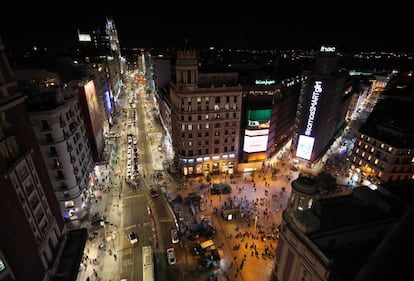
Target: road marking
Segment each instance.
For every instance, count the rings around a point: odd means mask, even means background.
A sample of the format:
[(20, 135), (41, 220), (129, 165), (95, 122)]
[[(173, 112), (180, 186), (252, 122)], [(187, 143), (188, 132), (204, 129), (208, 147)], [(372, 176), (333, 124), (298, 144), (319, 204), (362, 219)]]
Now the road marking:
[(139, 197), (143, 197), (145, 195), (141, 194), (136, 194), (138, 195), (135, 195), (124, 197), (124, 199), (130, 199)]
[(138, 225), (135, 224), (131, 225), (124, 227), (124, 230), (127, 230), (133, 228), (137, 226)]

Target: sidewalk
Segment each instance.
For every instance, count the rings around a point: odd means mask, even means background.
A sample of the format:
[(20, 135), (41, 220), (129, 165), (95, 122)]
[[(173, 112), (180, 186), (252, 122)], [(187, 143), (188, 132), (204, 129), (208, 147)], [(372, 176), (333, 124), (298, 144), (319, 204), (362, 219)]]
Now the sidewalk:
[[(281, 222), (282, 211), (286, 206), (290, 191), (290, 181), (286, 177), (281, 176), (271, 179), (271, 168), (265, 168), (265, 172), (256, 171), (253, 179), (250, 173), (243, 174), (231, 179), (219, 176), (213, 177), (211, 183), (227, 182), (232, 186), (232, 192), (228, 195), (211, 195), (208, 189), (199, 190), (200, 184), (209, 185), (203, 177), (190, 178), (186, 182), (186, 189), (179, 189), (179, 184), (169, 184), (165, 191), (167, 198), (174, 199), (179, 193), (184, 199), (190, 192), (196, 192), (202, 196), (201, 202), (206, 206), (202, 212), (196, 207), (196, 216), (203, 215), (210, 218), (217, 232), (213, 238), (216, 246), (223, 252), (224, 256), (217, 271), (198, 275), (187, 275), (186, 281), (199, 281), (204, 280), (211, 274), (216, 274), (218, 280), (271, 280), (274, 256), (277, 245), (277, 227)], [(228, 221), (223, 218), (219, 211), (235, 202), (244, 210), (244, 216)], [(193, 215), (186, 203), (172, 207), (179, 210), (179, 216), (186, 221), (192, 221)], [(297, 177), (291, 172), (290, 180)], [(201, 237), (197, 240), (203, 241), (208, 238)], [(238, 245), (238, 250), (233, 249)], [(245, 221), (248, 216), (249, 222)]]

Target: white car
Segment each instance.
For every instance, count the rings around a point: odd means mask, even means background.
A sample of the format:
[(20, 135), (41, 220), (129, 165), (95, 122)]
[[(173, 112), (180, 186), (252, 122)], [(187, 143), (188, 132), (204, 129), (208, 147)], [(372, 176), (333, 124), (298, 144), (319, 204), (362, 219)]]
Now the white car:
[(172, 229), (171, 232), (171, 240), (173, 244), (175, 244), (179, 243), (180, 239), (179, 241), (178, 230), (176, 229)]
[(176, 263), (175, 251), (174, 248), (168, 248), (167, 251), (167, 258), (169, 265), (177, 264)]
[(138, 243), (138, 238), (136, 234), (134, 233), (136, 232), (131, 232), (128, 234), (130, 241), (130, 243), (133, 244)]

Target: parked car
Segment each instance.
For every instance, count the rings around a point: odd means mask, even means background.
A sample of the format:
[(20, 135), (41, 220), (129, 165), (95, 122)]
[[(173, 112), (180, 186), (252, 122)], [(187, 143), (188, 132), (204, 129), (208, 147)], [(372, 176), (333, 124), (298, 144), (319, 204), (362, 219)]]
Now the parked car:
[(179, 243), (180, 239), (179, 238), (178, 230), (176, 229), (172, 229), (171, 232), (171, 240), (173, 244)]
[(133, 244), (138, 243), (138, 238), (135, 232), (131, 232), (128, 234), (129, 240), (130, 238), (130, 243)]
[(174, 247), (173, 249), (172, 247), (167, 249), (167, 256), (168, 264), (171, 265), (176, 264), (176, 259)]

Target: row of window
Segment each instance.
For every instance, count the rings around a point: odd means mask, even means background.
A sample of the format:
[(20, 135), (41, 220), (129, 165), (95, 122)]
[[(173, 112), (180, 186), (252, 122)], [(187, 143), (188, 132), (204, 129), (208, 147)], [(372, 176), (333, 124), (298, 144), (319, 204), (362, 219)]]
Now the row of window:
[[(45, 230), (48, 224), (47, 220), (44, 220), (45, 214), (43, 208), (48, 206), (41, 188), (36, 188), (39, 182), (36, 173), (31, 173), (30, 170), (34, 170), (33, 166), (29, 158), (26, 164), (17, 170), (16, 169), (16, 174), (20, 179), (24, 192), (24, 193), (20, 191), (19, 184), (12, 177), (12, 183), (16, 188), (17, 194), (23, 207), (25, 213), (28, 220), (31, 220), (30, 226), (35, 236), (37, 242), (41, 242), (41, 235)], [(49, 217), (51, 216), (48, 209), (47, 210)], [(32, 220), (32, 215), (30, 214), (34, 214), (34, 220)], [(27, 176), (32, 175), (30, 178)], [(26, 201), (26, 197), (27, 199), (29, 202)], [(38, 228), (40, 231), (39, 233)]]
[[(210, 123), (206, 123), (204, 124), (196, 124), (198, 125), (192, 124), (181, 124), (181, 131), (185, 131), (187, 126), (187, 130), (189, 131), (192, 131), (194, 126), (195, 129), (195, 126), (197, 130), (208, 129), (210, 128)], [(231, 127), (236, 128), (237, 128), (237, 123), (238, 122), (234, 121), (232, 122), (231, 123)], [(214, 128), (219, 128), (221, 127), (220, 123), (214, 123)], [(224, 127), (227, 128), (229, 127), (229, 122), (225, 122)], [(235, 132), (235, 129), (232, 130)], [(219, 133), (218, 135), (220, 135)]]
[[(76, 115), (72, 109), (68, 109), (65, 114), (66, 120), (68, 122)], [(50, 125), (48, 120), (41, 120), (41, 126), (43, 130), (50, 130)], [(59, 116), (59, 122), (61, 127), (65, 126), (66, 122), (64, 120), (62, 116)], [(75, 111), (78, 112), (79, 110), (79, 105), (77, 102), (75, 105)]]
[[(209, 105), (204, 106), (198, 105), (197, 108), (191, 106), (187, 106), (187, 110), (186, 107), (183, 105), (181, 105), (180, 110), (183, 111), (187, 111), (189, 112), (194, 111), (198, 112), (205, 111), (210, 111), (210, 109)], [(232, 106), (226, 104), (223, 108), (225, 109), (223, 110), (236, 110), (238, 109), (237, 104), (232, 105)], [(221, 106), (215, 105), (214, 107), (214, 111), (218, 111), (221, 110), (220, 107)]]
[[(217, 113), (212, 115), (213, 119), (209, 117), (209, 114), (205, 114), (204, 120), (216, 119), (221, 119), (222, 115)], [(193, 121), (193, 115), (181, 115), (181, 121)], [(228, 112), (224, 114), (225, 120), (230, 119), (230, 113)], [(237, 119), (237, 113), (235, 112), (232, 113), (232, 118), (235, 119)], [(202, 121), (202, 115), (197, 115), (197, 121)], [(228, 123), (227, 121), (226, 123)]]
[[(210, 154), (210, 149), (208, 148), (204, 149), (199, 149), (195, 151), (191, 150), (186, 150), (182, 149), (181, 152), (181, 156), (189, 156), (206, 155)], [(216, 147), (213, 149), (213, 153), (217, 154), (221, 153), (234, 152), (235, 150), (235, 146), (231, 146), (229, 147), (225, 146), (223, 147)], [(189, 146), (191, 146), (190, 143)], [(222, 152), (221, 150), (222, 148)]]
[[(205, 134), (201, 133), (203, 132), (198, 132), (197, 134), (197, 138), (208, 137), (210, 136), (210, 132), (208, 131), (207, 131), (203, 133)], [(234, 135), (236, 134), (236, 130), (234, 129), (230, 131), (230, 134), (228, 130), (225, 130), (223, 135), (225, 136)], [(182, 133), (181, 136), (184, 139), (191, 139), (193, 138), (193, 134), (191, 133), (187, 133), (189, 134)], [(221, 135), (220, 133), (222, 132), (218, 131), (215, 131), (214, 134), (215, 137), (217, 137)], [(226, 144), (227, 143), (227, 139), (225, 139)], [(234, 141), (234, 138), (233, 139)]]
[(227, 103), (231, 103), (229, 102), (233, 101), (233, 103), (237, 103), (238, 99), (238, 96), (227, 96), (223, 97), (219, 96), (211, 97), (201, 97), (199, 96), (194, 98), (190, 97), (185, 98), (181, 98), (181, 104), (184, 105), (186, 101), (187, 103), (187, 105), (191, 105), (194, 100), (195, 100), (197, 104), (201, 104), (203, 103), (207, 105), (209, 104), (211, 98), (212, 101), (214, 98), (214, 103), (217, 105), (221, 103), (222, 100), (226, 102)]
[(363, 146), (367, 151), (370, 147), (370, 151), (372, 152), (374, 151), (374, 147), (378, 147), (387, 152), (391, 153), (395, 152), (396, 155), (412, 155), (412, 153), (411, 149), (407, 148), (408, 149), (399, 149), (395, 151), (394, 151), (393, 147), (387, 145), (383, 143), (375, 141), (375, 140), (371, 143), (370, 143), (372, 140), (370, 137), (366, 136), (363, 134), (361, 134), (360, 137), (361, 140), (364, 140), (371, 144), (365, 144), (360, 141), (358, 142), (358, 146), (361, 147)]

